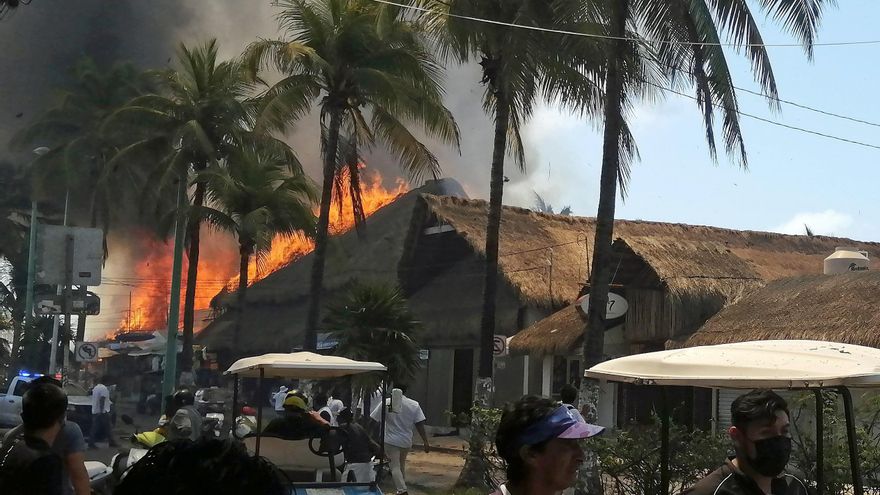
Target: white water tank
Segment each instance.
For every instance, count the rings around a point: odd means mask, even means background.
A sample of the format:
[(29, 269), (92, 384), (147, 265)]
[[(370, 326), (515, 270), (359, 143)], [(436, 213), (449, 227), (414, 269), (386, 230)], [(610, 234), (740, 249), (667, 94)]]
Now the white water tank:
[(831, 274), (838, 274), (857, 271), (867, 271), (869, 268), (869, 260), (868, 253), (854, 248), (838, 247), (833, 254), (827, 257), (824, 261), (824, 272), (826, 275)]

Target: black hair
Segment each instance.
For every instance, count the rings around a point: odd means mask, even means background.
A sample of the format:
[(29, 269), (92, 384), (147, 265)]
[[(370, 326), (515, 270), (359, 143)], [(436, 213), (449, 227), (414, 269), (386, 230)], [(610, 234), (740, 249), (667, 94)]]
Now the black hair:
[(343, 423), (351, 423), (353, 420), (353, 413), (348, 407), (344, 408), (338, 413), (337, 418), (338, 422)]
[(319, 394), (314, 397), (313, 405), (316, 410), (327, 406), (329, 400), (328, 396), (323, 394)]
[(790, 415), (787, 403), (783, 398), (771, 390), (763, 389), (758, 389), (739, 396), (733, 402), (731, 406), (731, 416), (732, 424), (738, 428), (743, 429), (747, 428), (751, 423), (758, 421), (775, 421), (777, 411), (784, 411), (786, 415)]
[(46, 375), (44, 375), (35, 379), (31, 382), (31, 386), (34, 386), (42, 384), (47, 384), (55, 386), (62, 389), (62, 383), (54, 377)]
[(578, 391), (577, 388), (570, 384), (566, 384), (561, 388), (560, 393), (560, 398), (563, 403), (573, 405), (577, 400)]
[(67, 397), (60, 387), (49, 383), (39, 383), (31, 386), (23, 396), (21, 416), (24, 428), (29, 431), (43, 430), (61, 421), (66, 415), (68, 403)]
[[(507, 480), (512, 483), (519, 483), (526, 479), (528, 475), (525, 463), (520, 454), (520, 446), (518, 439), (526, 429), (546, 416), (551, 414), (559, 407), (559, 403), (546, 398), (532, 395), (527, 395), (515, 402), (506, 406), (502, 414), (496, 435), (495, 442), (498, 455), (505, 461)], [(545, 448), (548, 442), (546, 441), (529, 447), (540, 452)]]
[(285, 481), (280, 470), (265, 458), (250, 456), (243, 444), (231, 440), (201, 439), (194, 442), (189, 440), (179, 440), (164, 442), (154, 447), (139, 461), (133, 466), (119, 486), (114, 491), (114, 495), (134, 495), (210, 493), (214, 495), (229, 495), (247, 493), (258, 495), (286, 495)]

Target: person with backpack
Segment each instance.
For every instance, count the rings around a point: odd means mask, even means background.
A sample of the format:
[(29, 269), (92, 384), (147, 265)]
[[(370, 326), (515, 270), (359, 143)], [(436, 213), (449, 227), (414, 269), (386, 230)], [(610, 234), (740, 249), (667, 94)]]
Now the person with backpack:
[[(85, 466), (85, 457), (86, 443), (80, 426), (72, 421), (65, 421), (61, 430), (52, 444), (52, 450), (61, 457), (63, 466), (62, 471), (62, 488), (64, 495), (90, 495), (91, 491), (89, 475)], [(31, 387), (46, 383), (63, 390), (61, 382), (49, 376), (41, 376), (30, 383)], [(12, 440), (25, 434), (24, 425), (20, 425), (7, 432), (3, 439), (5, 441)]]
[(59, 387), (48, 383), (40, 383), (30, 388), (23, 396), (21, 417), (23, 422), (24, 434), (4, 441), (0, 447), (0, 493), (7, 495), (63, 495), (62, 460), (52, 449), (52, 445), (63, 428), (68, 404), (67, 397)]

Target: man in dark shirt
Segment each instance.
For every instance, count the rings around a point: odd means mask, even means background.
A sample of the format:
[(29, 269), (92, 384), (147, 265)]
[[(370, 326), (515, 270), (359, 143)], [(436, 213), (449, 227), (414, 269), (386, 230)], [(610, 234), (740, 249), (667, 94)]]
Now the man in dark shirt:
[(263, 431), (264, 435), (282, 438), (289, 440), (298, 440), (324, 437), (331, 427), (316, 411), (309, 411), (305, 395), (297, 390), (288, 392), (283, 404), (284, 412), (282, 416), (271, 421)]
[[(62, 487), (64, 495), (89, 495), (91, 491), (89, 476), (84, 463), (85, 459), (86, 442), (79, 426), (71, 421), (66, 421), (52, 445), (52, 449), (62, 460)], [(49, 376), (42, 376), (31, 382), (31, 386), (47, 383), (62, 389), (61, 382)], [(7, 433), (3, 439), (11, 441), (16, 438), (24, 435), (24, 425), (19, 425)]]
[(736, 398), (731, 407), (732, 427), (727, 431), (735, 447), (736, 456), (683, 493), (683, 495), (806, 495), (808, 491), (804, 483), (793, 476), (784, 474), (791, 452), (790, 421), (787, 403), (781, 396), (769, 390), (755, 390)]
[(51, 450), (51, 446), (62, 429), (67, 407), (67, 398), (61, 389), (54, 385), (45, 383), (30, 387), (23, 397), (21, 414), (24, 430), (23, 435), (4, 441), (0, 449), (0, 493), (7, 495), (30, 495), (39, 494), (62, 495), (62, 459)]
[(380, 454), (380, 446), (370, 438), (366, 430), (360, 425), (353, 421), (353, 414), (349, 408), (343, 408), (338, 415), (339, 428), (345, 432), (344, 453), (346, 465), (346, 472), (343, 476), (343, 481), (347, 480), (347, 472), (354, 473), (355, 481), (362, 483), (375, 481), (375, 474), (372, 463), (372, 458)]

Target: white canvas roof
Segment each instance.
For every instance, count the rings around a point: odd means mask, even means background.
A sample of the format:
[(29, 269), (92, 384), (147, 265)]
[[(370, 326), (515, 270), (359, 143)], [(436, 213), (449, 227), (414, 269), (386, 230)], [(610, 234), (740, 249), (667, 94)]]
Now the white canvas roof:
[(777, 340), (746, 342), (681, 349), (633, 355), (607, 361), (593, 367), (585, 372), (586, 378), (639, 384), (691, 386), (718, 388), (810, 388), (844, 386), (857, 387), (880, 387), (880, 350), (869, 347), (821, 341), (795, 340)]
[(259, 377), (262, 368), (266, 378), (327, 379), (374, 371), (386, 371), (386, 367), (380, 363), (356, 361), (347, 358), (335, 356), (325, 356), (309, 352), (286, 353), (274, 353), (239, 359), (223, 374), (236, 374), (242, 377)]

